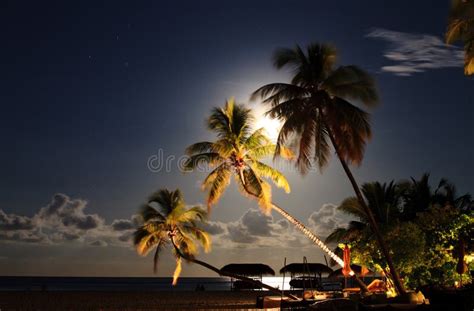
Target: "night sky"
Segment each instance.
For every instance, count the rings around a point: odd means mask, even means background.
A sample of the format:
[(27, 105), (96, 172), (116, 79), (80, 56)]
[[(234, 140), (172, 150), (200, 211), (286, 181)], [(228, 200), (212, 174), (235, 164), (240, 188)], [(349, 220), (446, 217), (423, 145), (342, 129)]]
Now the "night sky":
[[(0, 116), (1, 143), (0, 156), (0, 275), (152, 275), (152, 258), (139, 258), (129, 240), (134, 215), (148, 194), (162, 187), (182, 189), (190, 205), (204, 202), (205, 196), (198, 187), (205, 174), (184, 174), (179, 171), (177, 161), (188, 144), (213, 138), (205, 129), (204, 121), (213, 106), (221, 106), (231, 96), (247, 104), (251, 92), (266, 83), (288, 81), (289, 72), (272, 68), (271, 55), (276, 48), (319, 42), (333, 43), (339, 50), (339, 64), (355, 64), (367, 70), (376, 78), (381, 98), (380, 106), (372, 111), (373, 138), (368, 146), (362, 166), (353, 170), (360, 182), (418, 177), (424, 172), (431, 172), (433, 187), (442, 176), (455, 183), (460, 193), (474, 193), (473, 169), (474, 113), (473, 79), (463, 76), (461, 49), (442, 44), (450, 1), (411, 1), (274, 1), (176, 1), (172, 2), (150, 1), (73, 1), (53, 2), (3, 1), (0, 5), (0, 101), (2, 109)], [(322, 254), (278, 217), (264, 217), (256, 209), (256, 203), (240, 196), (232, 184), (210, 217), (215, 249), (202, 257), (219, 267), (230, 262), (263, 262), (279, 270), (286, 255), (290, 261), (301, 261), (304, 255), (311, 261), (322, 261)], [(333, 227), (348, 220), (335, 212), (333, 207), (352, 194), (350, 185), (334, 158), (322, 175), (315, 171), (303, 178), (290, 167), (284, 169), (292, 187), (291, 195), (274, 189), (274, 200), (323, 236)], [(149, 158), (161, 153), (170, 160), (170, 168), (155, 172), (148, 169)], [(209, 275), (199, 267), (185, 266), (183, 275)], [(159, 275), (170, 275), (173, 263), (164, 261)], [(258, 103), (248, 103), (260, 113), (264, 110)]]

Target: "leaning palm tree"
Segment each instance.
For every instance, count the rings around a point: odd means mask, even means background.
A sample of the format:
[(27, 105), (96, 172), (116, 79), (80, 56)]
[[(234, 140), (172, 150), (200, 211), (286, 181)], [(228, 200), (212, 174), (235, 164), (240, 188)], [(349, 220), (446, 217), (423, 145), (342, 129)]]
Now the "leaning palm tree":
[(462, 41), (464, 44), (465, 59), (464, 64), (464, 70), (466, 75), (470, 75), (474, 74), (474, 0), (453, 0), (451, 9), (448, 20), (448, 25), (446, 33), (446, 43), (451, 44), (458, 41)]
[(294, 72), (290, 83), (274, 83), (263, 86), (252, 94), (252, 99), (263, 98), (263, 103), (272, 105), (268, 115), (283, 122), (278, 138), (275, 155), (279, 155), (280, 151), (286, 144), (291, 143), (297, 151), (296, 164), (302, 174), (306, 174), (311, 166), (317, 166), (321, 170), (327, 165), (331, 154), (332, 145), (355, 192), (357, 197), (370, 219), (370, 224), (394, 277), (394, 282), (398, 293), (405, 293), (405, 289), (394, 267), (390, 253), (378, 229), (376, 221), (366, 203), (355, 179), (349, 167), (351, 163), (359, 165), (363, 158), (366, 143), (371, 136), (371, 129), (369, 121), (369, 114), (349, 101), (353, 100), (361, 103), (368, 107), (372, 107), (376, 105), (378, 98), (374, 82), (370, 75), (356, 66), (342, 66), (335, 69), (336, 57), (336, 49), (329, 45), (315, 43), (308, 46), (305, 52), (299, 45), (292, 49), (285, 48), (277, 50), (274, 56), (274, 64), (278, 69), (289, 67)]
[[(143, 223), (138, 227), (134, 233), (134, 243), (139, 254), (145, 256), (155, 247), (154, 260), (154, 271), (156, 272), (160, 253), (170, 244), (175, 257), (176, 265), (173, 277), (173, 285), (176, 285), (181, 271), (181, 267), (182, 259), (194, 263), (198, 264), (220, 275), (230, 277), (254, 284), (259, 287), (264, 288), (281, 295), (282, 291), (267, 285), (259, 281), (239, 275), (223, 271), (205, 262), (199, 260), (195, 258), (198, 252), (199, 246), (203, 247), (205, 251), (210, 251), (211, 241), (207, 232), (202, 229), (202, 224), (207, 216), (207, 212), (199, 206), (188, 208), (185, 203), (183, 196), (179, 190), (169, 191), (165, 189), (161, 189), (154, 193), (148, 198), (147, 203), (142, 206), (140, 213)], [(297, 298), (291, 295), (286, 295), (293, 299)]]
[[(196, 143), (188, 147), (186, 151), (189, 157), (185, 164), (185, 170), (190, 171), (199, 167), (203, 164), (214, 168), (203, 181), (202, 186), (203, 190), (208, 191), (207, 203), (209, 209), (218, 201), (228, 186), (233, 176), (242, 194), (256, 199), (265, 213), (275, 210), (304, 234), (340, 265), (344, 264), (342, 259), (331, 251), (327, 245), (300, 222), (283, 209), (271, 201), (271, 188), (265, 178), (270, 180), (277, 186), (289, 192), (290, 188), (287, 180), (281, 172), (262, 162), (262, 158), (274, 154), (276, 146), (265, 134), (263, 128), (253, 131), (251, 125), (253, 118), (249, 109), (237, 104), (232, 99), (226, 103), (224, 108), (214, 108), (207, 122), (208, 128), (217, 134), (217, 139), (214, 143), (209, 141)], [(280, 156), (291, 157), (291, 152), (281, 145), (278, 149)], [(365, 286), (362, 282), (361, 287), (365, 290)]]

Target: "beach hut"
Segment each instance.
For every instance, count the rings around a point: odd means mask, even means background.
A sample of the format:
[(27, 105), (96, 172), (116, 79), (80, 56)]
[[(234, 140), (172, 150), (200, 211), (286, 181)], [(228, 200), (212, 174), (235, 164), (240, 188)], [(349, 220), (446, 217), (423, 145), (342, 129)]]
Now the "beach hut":
[(318, 263), (292, 263), (287, 265), (280, 269), (280, 274), (289, 273), (291, 277), (290, 284), (291, 288), (309, 288), (313, 287), (321, 286), (322, 282), (322, 275), (332, 273), (333, 271), (330, 267), (324, 264)]
[[(268, 275), (274, 276), (275, 272), (272, 268), (267, 265), (259, 263), (233, 263), (225, 266), (221, 268), (221, 270), (227, 272), (244, 276), (262, 281), (263, 276)], [(238, 280), (234, 282), (234, 281), (231, 277), (231, 290), (245, 290), (262, 289), (252, 284)]]

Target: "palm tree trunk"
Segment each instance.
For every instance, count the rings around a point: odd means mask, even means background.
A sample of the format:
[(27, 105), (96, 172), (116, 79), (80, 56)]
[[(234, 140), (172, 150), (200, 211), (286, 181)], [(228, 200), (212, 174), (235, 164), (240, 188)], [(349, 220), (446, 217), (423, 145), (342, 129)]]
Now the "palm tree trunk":
[(396, 289), (399, 294), (406, 294), (406, 291), (401, 281), (398, 273), (394, 266), (393, 261), (387, 246), (379, 230), (373, 214), (366, 203), (364, 199), (361, 191), (351, 171), (346, 162), (342, 157), (339, 150), (332, 133), (328, 126), (327, 128), (329, 136), (333, 146), (340, 161), (346, 174), (349, 179), (352, 186), (355, 192), (360, 205), (361, 205), (368, 217), (372, 230), (376, 237), (378, 243), (386, 260), (390, 270), (394, 284)]
[[(325, 252), (342, 267), (344, 266), (344, 261), (331, 250), (329, 249), (327, 245), (298, 220), (292, 216), (286, 211), (275, 204), (271, 203), (273, 209), (277, 212), (297, 228), (315, 244), (319, 247)], [(354, 273), (353, 277), (356, 281), (360, 287), (363, 292), (368, 292), (367, 287), (363, 281)]]
[[(333, 252), (314, 234), (307, 228), (298, 220), (292, 216), (287, 212), (272, 202), (271, 203), (271, 207), (292, 224), (297, 228), (313, 242), (329, 255), (332, 258), (342, 267), (344, 267), (344, 263), (342, 259)], [(367, 287), (363, 281), (355, 274), (351, 276), (356, 280), (360, 287), (363, 292), (368, 292)], [(240, 174), (241, 181), (244, 188), (247, 193), (252, 196), (258, 199), (260, 197), (249, 189), (243, 179), (242, 174)]]
[(298, 297), (291, 294), (285, 294), (284, 291), (270, 286), (259, 281), (243, 276), (223, 271), (205, 262), (201, 261), (182, 253), (175, 243), (173, 238), (171, 236), (171, 241), (175, 249), (179, 256), (191, 262), (195, 263), (204, 267), (222, 276), (225, 276), (237, 279), (267, 289), (272, 292), (279, 295), (279, 296), (284, 295), (294, 300), (299, 300)]

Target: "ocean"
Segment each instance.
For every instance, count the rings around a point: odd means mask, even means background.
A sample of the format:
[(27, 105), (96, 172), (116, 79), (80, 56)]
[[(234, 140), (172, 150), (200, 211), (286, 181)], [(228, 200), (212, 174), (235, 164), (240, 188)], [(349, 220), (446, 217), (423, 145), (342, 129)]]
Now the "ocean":
[(204, 290), (223, 291), (230, 291), (231, 283), (229, 278), (219, 277), (207, 277), (202, 278), (192, 277), (184, 277), (179, 279), (177, 286), (172, 286), (172, 278), (164, 277), (38, 277), (16, 276), (0, 276), (0, 291), (193, 291), (203, 286)]
[[(231, 290), (232, 283), (230, 278), (224, 277), (180, 277), (176, 286), (172, 286), (172, 278), (168, 277), (42, 277), (20, 276), (0, 276), (0, 291), (192, 291), (199, 290), (222, 291), (227, 291)], [(262, 282), (273, 287), (287, 290), (291, 289), (289, 277), (284, 278), (280, 276), (262, 277)], [(366, 278), (366, 282), (370, 282), (373, 278)], [(331, 280), (323, 278), (323, 283)]]

